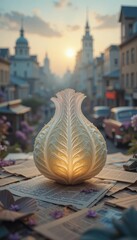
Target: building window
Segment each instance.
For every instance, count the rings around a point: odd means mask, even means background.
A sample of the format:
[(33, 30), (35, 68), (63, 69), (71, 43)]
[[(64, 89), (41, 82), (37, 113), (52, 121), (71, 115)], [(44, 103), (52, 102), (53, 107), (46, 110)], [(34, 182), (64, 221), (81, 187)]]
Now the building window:
[(117, 65), (118, 63), (118, 59), (116, 57), (114, 60), (114, 64)]
[(20, 55), (22, 55), (22, 49), (20, 49)]
[(133, 24), (131, 22), (129, 25), (129, 36), (131, 36), (133, 32)]
[(126, 86), (124, 87), (128, 88), (129, 86), (129, 74), (126, 74)]
[(131, 82), (130, 87), (133, 88), (135, 84), (134, 81), (134, 73), (131, 73)]
[(122, 66), (124, 66), (125, 62), (125, 55), (126, 54), (122, 53)]
[(126, 25), (122, 24), (122, 37), (125, 37), (125, 26)]
[(127, 51), (126, 54), (126, 63), (128, 66), (129, 62), (129, 51)]
[(14, 66), (16, 67), (16, 62), (14, 62)]
[(5, 71), (1, 70), (1, 83), (5, 82), (4, 81), (4, 72)]
[(14, 72), (14, 76), (17, 76), (17, 74), (15, 70)]
[(121, 77), (121, 86), (124, 87), (125, 87), (125, 81), (124, 74), (122, 74)]
[(27, 78), (27, 71), (24, 71), (24, 77)]
[(27, 62), (27, 67), (29, 67), (29, 62)]
[(109, 84), (109, 80), (106, 80), (106, 85), (108, 88)]
[(135, 49), (133, 47), (131, 50), (131, 62), (132, 64), (135, 63)]

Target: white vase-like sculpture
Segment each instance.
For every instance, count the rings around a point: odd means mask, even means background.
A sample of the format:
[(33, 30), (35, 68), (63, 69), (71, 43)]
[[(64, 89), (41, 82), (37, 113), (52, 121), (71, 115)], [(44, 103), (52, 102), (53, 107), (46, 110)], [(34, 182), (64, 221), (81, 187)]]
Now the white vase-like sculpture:
[(75, 184), (80, 183), (97, 175), (102, 169), (105, 163), (106, 159), (107, 150), (105, 141), (103, 137), (96, 127), (89, 121), (84, 116), (81, 111), (81, 106), (82, 102), (85, 97), (83, 93), (77, 93), (72, 89), (67, 89), (56, 94), (57, 98), (50, 98), (54, 102), (56, 108), (54, 117), (50, 121), (47, 125), (45, 125), (36, 138), (35, 142), (34, 151), (34, 160), (37, 167), (42, 174), (46, 177), (60, 183), (65, 184)]

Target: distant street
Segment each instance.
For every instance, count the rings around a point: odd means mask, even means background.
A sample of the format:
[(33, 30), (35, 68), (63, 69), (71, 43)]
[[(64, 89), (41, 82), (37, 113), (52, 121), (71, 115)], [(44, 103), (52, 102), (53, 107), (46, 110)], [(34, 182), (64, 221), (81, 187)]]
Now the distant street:
[[(104, 137), (106, 141), (107, 145), (108, 154), (112, 153), (123, 152), (121, 153), (126, 154), (128, 149), (127, 148), (126, 146), (125, 146), (118, 148), (115, 147), (113, 141), (109, 139), (106, 139), (105, 137), (104, 130), (102, 129), (100, 129), (100, 131)], [(45, 124), (47, 124), (53, 116), (54, 114), (53, 112), (52, 114), (50, 113), (46, 115), (43, 112), (43, 117), (40, 122), (39, 124), (35, 130), (35, 134), (33, 139), (33, 143), (36, 136)], [(88, 119), (89, 120), (92, 122), (91, 118), (89, 114), (90, 113), (84, 113), (84, 114)]]
[(100, 130), (106, 141), (107, 146), (108, 154), (120, 152), (124, 154), (126, 154), (128, 149), (127, 148), (126, 146), (122, 146), (118, 148), (115, 147), (113, 141), (109, 139), (106, 139), (104, 135), (105, 135), (103, 130)]
[[(105, 137), (104, 130), (103, 129), (99, 129), (99, 130), (102, 134), (106, 141), (107, 146), (108, 154), (120, 152), (124, 154), (126, 154), (128, 149), (127, 150), (127, 146), (122, 146), (118, 148), (115, 147), (113, 141), (109, 139), (106, 139)], [(86, 116), (88, 120), (92, 122), (92, 121), (91, 117), (89, 113), (84, 113), (85, 117)]]

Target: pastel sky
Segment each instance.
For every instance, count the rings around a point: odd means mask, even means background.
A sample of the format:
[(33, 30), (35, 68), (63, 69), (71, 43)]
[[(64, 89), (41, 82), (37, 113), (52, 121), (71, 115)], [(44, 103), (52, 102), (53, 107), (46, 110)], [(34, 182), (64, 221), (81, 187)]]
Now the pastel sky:
[(92, 35), (94, 39), (94, 57), (98, 56), (102, 52), (111, 44), (120, 44), (120, 25), (118, 21), (121, 6), (127, 5), (128, 6), (137, 6), (137, 0), (0, 0), (0, 47), (9, 47), (11, 54), (14, 54), (14, 48), (16, 39), (19, 37), (19, 33), (22, 17), (24, 22), (25, 36), (29, 40), (30, 52), (32, 54), (38, 55), (38, 60), (41, 66), (46, 53), (47, 51), (50, 61), (52, 72), (62, 76), (68, 67), (72, 71), (75, 65), (75, 55), (71, 58), (67, 57), (65, 53), (70, 48), (74, 49), (75, 53), (81, 49), (81, 40), (84, 33), (86, 18), (86, 10), (88, 7), (88, 17)]

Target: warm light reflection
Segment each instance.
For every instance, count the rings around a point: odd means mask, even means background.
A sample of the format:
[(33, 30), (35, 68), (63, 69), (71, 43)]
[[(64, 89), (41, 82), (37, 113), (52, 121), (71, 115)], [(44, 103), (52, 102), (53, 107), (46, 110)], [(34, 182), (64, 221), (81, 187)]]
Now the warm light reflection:
[(65, 53), (68, 58), (70, 58), (74, 57), (75, 53), (74, 49), (70, 48), (68, 48)]

